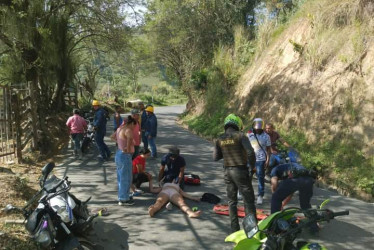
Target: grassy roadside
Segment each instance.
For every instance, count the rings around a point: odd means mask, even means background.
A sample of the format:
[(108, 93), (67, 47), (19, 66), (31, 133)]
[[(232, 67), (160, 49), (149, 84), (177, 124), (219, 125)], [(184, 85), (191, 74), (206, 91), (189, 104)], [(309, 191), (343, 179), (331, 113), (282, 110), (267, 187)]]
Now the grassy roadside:
[(27, 200), (28, 200), (35, 194), (38, 189), (38, 180), (41, 170), (41, 165), (33, 164), (15, 164), (11, 165), (6, 165), (0, 168), (0, 181), (2, 184), (2, 188), (0, 192), (0, 249), (12, 250), (15, 249), (38, 249), (34, 241), (29, 237), (29, 233), (25, 229), (24, 224), (14, 223), (16, 221), (21, 221), (25, 218), (20, 214), (8, 214), (3, 211), (3, 208), (8, 204), (10, 204), (21, 207), (25, 205)]
[[(367, 201), (373, 201), (374, 191), (374, 173), (373, 168), (374, 158), (365, 158), (354, 140), (341, 141), (337, 140), (333, 141), (329, 141), (321, 144), (320, 142), (312, 143), (308, 142), (306, 135), (300, 130), (287, 131), (282, 129), (277, 132), (300, 153), (303, 165), (317, 170), (319, 174), (319, 183), (328, 188), (335, 190), (344, 195), (358, 198)], [(201, 115), (185, 114), (181, 115), (180, 120), (182, 124), (194, 133), (211, 141), (223, 132), (223, 120), (228, 113), (222, 109), (214, 113)]]

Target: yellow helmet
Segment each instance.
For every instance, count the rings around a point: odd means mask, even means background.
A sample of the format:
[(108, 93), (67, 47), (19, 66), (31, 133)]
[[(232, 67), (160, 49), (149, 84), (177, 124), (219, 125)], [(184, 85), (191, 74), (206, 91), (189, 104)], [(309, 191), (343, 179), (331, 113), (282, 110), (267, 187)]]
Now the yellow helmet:
[(150, 105), (146, 107), (145, 111), (151, 112), (154, 113), (154, 107)]
[(100, 102), (97, 100), (93, 100), (92, 102), (92, 106), (100, 106)]

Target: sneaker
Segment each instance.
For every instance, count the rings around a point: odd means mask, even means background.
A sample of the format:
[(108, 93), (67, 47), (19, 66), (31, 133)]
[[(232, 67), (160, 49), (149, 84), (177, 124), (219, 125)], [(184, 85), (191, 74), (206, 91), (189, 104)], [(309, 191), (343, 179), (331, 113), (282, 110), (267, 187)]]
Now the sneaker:
[(257, 201), (257, 205), (259, 205), (263, 204), (263, 197), (262, 196), (258, 196)]
[(138, 193), (143, 194), (145, 192), (143, 190), (139, 189), (135, 189), (135, 192), (140, 192)]
[(139, 196), (143, 193), (141, 191), (140, 193), (137, 189), (136, 191), (132, 193), (132, 196)]
[(170, 211), (171, 209), (172, 211), (173, 206), (171, 202), (168, 202), (166, 206), (166, 209)]
[(264, 179), (265, 183), (270, 183), (271, 182), (271, 178), (270, 175), (266, 175)]
[(119, 201), (118, 204), (120, 206), (131, 206), (135, 204), (133, 200), (129, 200), (127, 201)]
[(243, 199), (241, 194), (239, 193), (241, 192), (238, 192), (237, 197), (238, 200), (242, 200)]

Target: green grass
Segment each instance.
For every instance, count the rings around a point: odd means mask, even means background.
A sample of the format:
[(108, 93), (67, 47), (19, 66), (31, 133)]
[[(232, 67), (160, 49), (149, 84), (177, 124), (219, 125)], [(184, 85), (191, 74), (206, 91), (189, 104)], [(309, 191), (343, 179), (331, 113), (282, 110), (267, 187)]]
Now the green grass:
[(211, 115), (204, 114), (197, 116), (192, 115), (188, 114), (184, 114), (182, 117), (183, 122), (188, 125), (189, 129), (202, 136), (208, 139), (213, 139), (218, 137), (218, 135), (223, 133), (224, 132), (223, 127), (223, 121), (226, 116), (226, 112), (223, 109), (219, 112), (217, 112)]
[(374, 158), (365, 156), (364, 155), (361, 150), (361, 142), (348, 135), (340, 136), (328, 141), (321, 143), (322, 140), (317, 139), (315, 143), (309, 143), (305, 134), (299, 130), (287, 131), (281, 130), (279, 131), (286, 140), (298, 150), (301, 156), (303, 165), (309, 168), (315, 169), (321, 174), (327, 177), (332, 173), (341, 181), (350, 187), (352, 191), (357, 188), (362, 190), (369, 194), (374, 195), (374, 175), (373, 166)]

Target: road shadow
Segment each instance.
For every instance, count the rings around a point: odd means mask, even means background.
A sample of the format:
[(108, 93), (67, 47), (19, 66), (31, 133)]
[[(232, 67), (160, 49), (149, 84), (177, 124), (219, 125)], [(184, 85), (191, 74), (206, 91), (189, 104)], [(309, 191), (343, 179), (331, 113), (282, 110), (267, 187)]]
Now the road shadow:
[(118, 225), (114, 223), (108, 222), (103, 218), (99, 218), (94, 220), (93, 229), (89, 233), (87, 239), (91, 242), (98, 245), (95, 249), (112, 250), (125, 250), (129, 249), (128, 241), (129, 235), (123, 228)]

